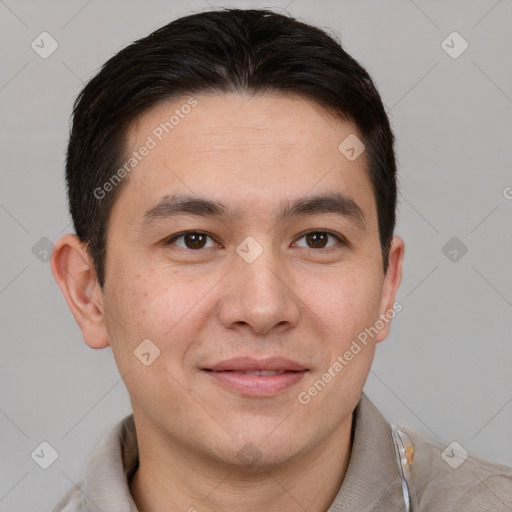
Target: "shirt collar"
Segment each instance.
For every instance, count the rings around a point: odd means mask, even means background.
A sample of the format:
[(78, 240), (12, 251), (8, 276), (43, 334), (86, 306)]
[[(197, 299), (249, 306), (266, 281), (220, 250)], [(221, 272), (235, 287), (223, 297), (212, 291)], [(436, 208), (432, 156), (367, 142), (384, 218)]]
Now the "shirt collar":
[[(401, 482), (396, 468), (390, 432), (390, 425), (363, 392), (354, 411), (352, 430), (352, 449), (348, 467), (340, 489), (327, 512), (381, 512), (404, 511), (404, 504), (401, 488)], [(138, 512), (137, 508), (129, 489), (129, 482), (138, 467), (138, 448), (133, 413), (120, 421), (114, 427), (101, 441), (87, 463), (84, 491), (86, 499), (103, 512)]]
[(137, 508), (129, 489), (129, 482), (138, 467), (138, 447), (133, 414), (130, 414), (115, 425), (112, 429), (101, 441), (88, 461), (86, 470), (84, 491), (85, 497), (97, 507), (93, 510), (100, 510), (104, 512), (138, 512)]
[(337, 495), (327, 512), (384, 512), (405, 511), (405, 506), (400, 479), (396, 466), (395, 457), (393, 449), (390, 425), (363, 392), (354, 411), (352, 430), (353, 441), (349, 463), (344, 479)]

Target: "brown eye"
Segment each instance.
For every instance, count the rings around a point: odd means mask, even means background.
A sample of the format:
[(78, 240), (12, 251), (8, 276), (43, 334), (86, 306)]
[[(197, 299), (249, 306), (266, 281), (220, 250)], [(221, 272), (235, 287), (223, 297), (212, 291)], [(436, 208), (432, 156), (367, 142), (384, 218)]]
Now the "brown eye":
[(336, 244), (327, 245), (330, 237), (334, 239), (339, 243), (343, 244), (344, 241), (341, 236), (329, 232), (323, 231), (311, 231), (305, 234), (300, 238), (306, 240), (306, 248), (317, 249), (327, 249), (336, 245)]
[(328, 236), (326, 233), (322, 233), (314, 232), (316, 233), (311, 233), (305, 236), (308, 243), (309, 244), (314, 248), (324, 248), (328, 240)]
[(206, 247), (207, 239), (212, 238), (203, 233), (192, 231), (179, 234), (174, 236), (166, 241), (166, 245), (170, 245), (174, 244), (178, 240), (182, 240), (183, 245), (179, 244), (175, 244), (181, 247), (187, 249), (193, 250), (197, 250), (202, 249)]

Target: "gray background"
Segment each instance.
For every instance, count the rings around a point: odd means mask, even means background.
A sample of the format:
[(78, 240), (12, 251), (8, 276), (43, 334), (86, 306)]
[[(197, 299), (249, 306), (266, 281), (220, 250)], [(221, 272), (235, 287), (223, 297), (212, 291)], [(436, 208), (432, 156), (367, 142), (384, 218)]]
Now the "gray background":
[[(364, 390), (390, 421), (416, 427), (449, 443), (455, 440), (473, 454), (512, 466), (512, 375), (511, 369), (512, 289), (512, 199), (512, 143), (511, 1), (336, 1), (276, 0), (275, 4), (238, 2), (211, 5), (286, 8), (292, 15), (340, 34), (344, 47), (366, 67), (377, 83), (396, 135), (401, 188), (397, 233), (406, 239), (404, 280), (397, 298), (404, 306), (394, 321), (389, 338), (381, 344)], [(0, 511), (49, 510), (82, 474), (88, 457), (105, 433), (130, 410), (129, 400), (109, 348), (95, 351), (87, 348), (44, 259), (44, 236), (53, 243), (62, 233), (72, 231), (66, 205), (63, 165), (72, 103), (79, 90), (105, 60), (133, 40), (182, 15), (211, 8), (206, 2), (164, 1), (0, 1), (0, 62), (1, 159), (0, 220), (2, 228), (0, 295), (1, 326), (0, 389)], [(44, 440), (58, 450), (59, 458), (47, 470), (39, 468), (30, 454)], [(48, 31), (60, 46), (48, 59), (42, 59), (30, 46), (42, 31)], [(470, 44), (458, 58), (449, 57), (441, 43), (455, 30)], [(454, 235), (469, 250), (464, 256), (458, 248), (457, 262), (444, 246)], [(455, 52), (461, 49), (460, 41), (447, 39)]]

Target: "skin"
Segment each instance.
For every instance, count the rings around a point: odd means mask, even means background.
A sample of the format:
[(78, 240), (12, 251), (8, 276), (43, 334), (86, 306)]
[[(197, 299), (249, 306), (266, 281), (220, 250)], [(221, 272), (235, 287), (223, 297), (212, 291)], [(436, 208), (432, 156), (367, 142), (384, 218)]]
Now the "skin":
[[(129, 487), (141, 512), (170, 510), (227, 511), (325, 511), (337, 494), (348, 466), (353, 412), (369, 372), (376, 345), (388, 335), (390, 322), (305, 406), (298, 401), (298, 394), (308, 389), (347, 350), (359, 334), (392, 308), (401, 279), (404, 244), (400, 237), (394, 236), (387, 271), (383, 273), (375, 198), (366, 170), (366, 154), (350, 162), (337, 147), (350, 134), (359, 134), (354, 125), (332, 119), (321, 107), (300, 97), (277, 94), (258, 96), (226, 94), (196, 97), (198, 104), (132, 171), (113, 208), (109, 222), (104, 290), (96, 282), (88, 252), (73, 234), (64, 235), (56, 242), (51, 262), (52, 271), (89, 347), (99, 349), (110, 345), (131, 399), (139, 444), (140, 466)], [(283, 356), (303, 364), (309, 370), (300, 383), (267, 397), (250, 397), (217, 384), (201, 369), (235, 356), (265, 357)], [(145, 211), (166, 194), (178, 192), (219, 200), (240, 212), (235, 219), (220, 219), (187, 215), (159, 221), (142, 229), (139, 224)], [(331, 212), (277, 221), (274, 215), (281, 203), (317, 193), (339, 191), (352, 198), (365, 214), (365, 225)], [(154, 106), (133, 123), (128, 134), (128, 153), (140, 147), (153, 130), (187, 100), (172, 100)], [(204, 249), (187, 249), (184, 237), (166, 245), (170, 236), (187, 230), (208, 233)], [(147, 337), (162, 351), (149, 367), (134, 357), (134, 350)], [(264, 251), (250, 264), (235, 252), (238, 245), (251, 235)], [(303, 233), (309, 230), (326, 230), (344, 236), (347, 244), (330, 237), (317, 247)], [(255, 466), (247, 467), (237, 455), (250, 442), (260, 457)]]

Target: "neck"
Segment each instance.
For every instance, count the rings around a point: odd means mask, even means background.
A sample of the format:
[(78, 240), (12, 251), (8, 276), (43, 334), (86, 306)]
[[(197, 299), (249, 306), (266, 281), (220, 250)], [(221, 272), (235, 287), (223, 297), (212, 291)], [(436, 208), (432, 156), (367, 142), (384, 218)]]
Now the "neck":
[(344, 478), (350, 457), (352, 420), (352, 414), (322, 443), (305, 454), (277, 467), (251, 470), (243, 466), (223, 465), (177, 443), (159, 439), (144, 428), (137, 428), (139, 451), (139, 467), (130, 483), (130, 490), (139, 512), (161, 512), (172, 510), (195, 512), (233, 511), (254, 512), (264, 510), (271, 512), (288, 512), (302, 510), (313, 512), (325, 512), (334, 499)]

